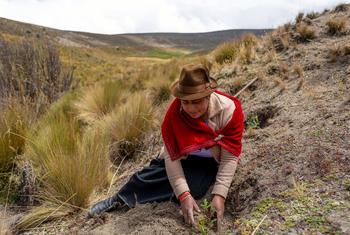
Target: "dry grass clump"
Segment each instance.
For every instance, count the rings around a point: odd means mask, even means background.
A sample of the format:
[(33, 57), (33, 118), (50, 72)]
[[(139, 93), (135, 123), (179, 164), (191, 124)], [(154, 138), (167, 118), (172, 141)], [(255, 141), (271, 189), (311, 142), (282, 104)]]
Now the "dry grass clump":
[(226, 63), (230, 63), (231, 62), (236, 58), (238, 53), (239, 53), (239, 45), (237, 41), (234, 41), (230, 42), (226, 42), (222, 44), (221, 44), (216, 48), (214, 53), (215, 61), (220, 64)]
[(258, 42), (258, 41), (257, 37), (253, 34), (249, 33), (245, 33), (240, 40), (240, 42), (241, 46), (240, 46), (238, 58), (241, 63), (243, 64), (247, 64), (251, 63), (255, 55), (254, 54), (254, 49)]
[(298, 24), (302, 22), (304, 18), (304, 13), (303, 12), (299, 12), (296, 17), (295, 19), (295, 23)]
[(242, 36), (239, 40), (231, 41), (233, 42), (227, 42), (220, 45), (215, 49), (214, 53), (215, 61), (220, 64), (233, 62), (234, 60), (238, 58), (241, 63), (250, 63), (253, 57), (253, 50), (256, 45), (257, 45), (258, 41), (255, 35), (251, 34), (252, 33), (247, 33)]
[(337, 45), (335, 45), (329, 48), (329, 54), (328, 52), (329, 56), (330, 62), (336, 62), (339, 56), (341, 56), (342, 52), (342, 50), (341, 46)]
[(306, 17), (312, 20), (313, 19), (317, 19), (315, 18), (319, 17), (319, 13), (315, 12), (311, 12), (307, 14)]
[(294, 73), (299, 77), (303, 77), (304, 73), (304, 70), (302, 66), (298, 63), (294, 63), (293, 68), (292, 68)]
[(21, 154), (23, 151), (25, 143), (25, 139), (26, 133), (29, 127), (29, 122), (27, 118), (27, 115), (23, 109), (15, 104), (10, 105), (0, 114), (0, 172), (6, 172), (10, 169), (16, 155)]
[(307, 42), (315, 38), (315, 31), (312, 27), (305, 25), (307, 24), (301, 23), (298, 26), (297, 24), (296, 32), (297, 30), (299, 40), (303, 42)]
[(86, 91), (74, 104), (78, 114), (77, 117), (81, 120), (89, 124), (92, 124), (99, 120), (103, 119), (104, 116), (110, 113), (123, 98), (125, 98), (125, 87), (119, 82), (115, 82), (109, 81), (91, 88)]
[(286, 25), (277, 28), (273, 33), (271, 37), (272, 43), (275, 49), (279, 52), (289, 48), (290, 46), (291, 40), (291, 36), (290, 29), (291, 31), (290, 25), (286, 24)]
[(303, 87), (305, 83), (305, 78), (304, 77), (300, 77), (299, 82), (298, 80), (298, 84), (296, 90), (297, 91), (301, 90), (302, 86)]
[(10, 230), (10, 228), (8, 224), (4, 220), (0, 218), (0, 234), (3, 235), (8, 235), (12, 234)]
[(152, 94), (153, 102), (154, 105), (159, 105), (166, 101), (170, 99), (171, 95), (171, 91), (170, 89), (171, 83), (169, 80), (161, 79), (159, 81), (152, 83), (151, 87), (150, 88)]
[(56, 104), (54, 108), (49, 110), (49, 113), (38, 127), (38, 131), (31, 137), (25, 152), (26, 157), (32, 161), (35, 169), (36, 174), (41, 183), (40, 194), (49, 198), (64, 202), (75, 207), (84, 207), (88, 206), (89, 197), (94, 189), (107, 184), (106, 180), (108, 169), (109, 158), (108, 145), (109, 141), (106, 134), (98, 128), (88, 129), (82, 132), (80, 123), (70, 114), (71, 109), (71, 97), (67, 96)]
[(280, 62), (279, 65), (279, 71), (280, 75), (284, 77), (284, 78), (288, 78), (289, 68), (289, 64), (285, 62)]
[(29, 210), (27, 214), (25, 215), (15, 224), (14, 229), (17, 232), (24, 232), (33, 228), (39, 227), (43, 223), (52, 221), (58, 219), (62, 218), (72, 213), (75, 210), (68, 206), (63, 202), (61, 203), (45, 203), (45, 204), (38, 207), (34, 207), (33, 209)]
[(328, 20), (326, 24), (328, 28), (327, 31), (330, 35), (340, 35), (344, 33), (345, 33), (346, 25), (346, 18), (335, 18), (335, 19)]
[(140, 146), (142, 142), (142, 138), (154, 127), (155, 123), (155, 116), (154, 109), (150, 100), (144, 93), (140, 92), (139, 93), (131, 94), (129, 98), (126, 103), (121, 106), (117, 111), (106, 117), (103, 123), (105, 130), (109, 132), (112, 137), (114, 154), (117, 156), (113, 156), (114, 160), (118, 161), (122, 159), (127, 156), (131, 156), (135, 153), (136, 149)]
[(337, 5), (334, 10), (334, 12), (346, 12), (348, 9), (348, 4), (342, 3), (338, 5)]
[(274, 76), (272, 79), (272, 80), (274, 83), (274, 87), (279, 87), (281, 92), (285, 90), (286, 89), (286, 85), (285, 83), (280, 77)]

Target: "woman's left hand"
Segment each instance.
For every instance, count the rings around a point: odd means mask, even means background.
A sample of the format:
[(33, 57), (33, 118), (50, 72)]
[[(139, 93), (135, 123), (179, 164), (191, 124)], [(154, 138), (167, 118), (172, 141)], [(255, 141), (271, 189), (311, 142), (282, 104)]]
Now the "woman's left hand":
[(224, 210), (225, 198), (219, 195), (215, 194), (213, 198), (211, 203), (212, 207), (216, 210), (217, 218), (217, 232), (220, 232), (222, 227), (224, 212)]

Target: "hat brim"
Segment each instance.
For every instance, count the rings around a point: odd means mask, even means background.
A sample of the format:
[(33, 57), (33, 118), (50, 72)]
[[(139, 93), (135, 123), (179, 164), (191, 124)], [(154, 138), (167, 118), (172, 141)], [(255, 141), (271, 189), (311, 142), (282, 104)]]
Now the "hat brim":
[(218, 86), (218, 85), (215, 79), (211, 77), (210, 78), (210, 85), (211, 89), (208, 89), (202, 92), (191, 94), (179, 92), (178, 85), (179, 81), (178, 80), (173, 83), (170, 88), (171, 92), (173, 96), (182, 100), (193, 100), (200, 99), (204, 97), (208, 96), (215, 91), (215, 90)]

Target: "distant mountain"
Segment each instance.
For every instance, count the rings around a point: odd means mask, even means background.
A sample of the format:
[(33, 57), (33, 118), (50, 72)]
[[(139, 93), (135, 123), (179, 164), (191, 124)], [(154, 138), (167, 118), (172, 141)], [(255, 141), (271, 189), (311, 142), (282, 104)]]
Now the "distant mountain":
[(258, 36), (272, 30), (270, 29), (239, 29), (200, 33), (148, 33), (126, 34), (118, 34), (112, 35), (81, 32), (60, 30), (11, 20), (3, 18), (0, 18), (0, 33), (3, 33), (17, 36), (38, 37), (36, 38), (46, 37), (58, 43), (65, 45), (83, 47), (114, 47), (127, 49), (148, 50), (154, 48), (168, 49), (172, 48), (188, 50), (193, 52), (210, 50), (222, 42), (229, 41), (240, 36), (245, 33), (252, 33)]

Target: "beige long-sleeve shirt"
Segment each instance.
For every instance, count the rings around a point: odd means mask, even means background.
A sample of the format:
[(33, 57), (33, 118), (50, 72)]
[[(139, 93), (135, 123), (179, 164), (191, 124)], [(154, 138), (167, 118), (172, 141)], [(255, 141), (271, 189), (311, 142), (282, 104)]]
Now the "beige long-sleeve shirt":
[[(238, 162), (236, 157), (226, 150), (217, 145), (210, 149), (215, 159), (219, 164), (219, 168), (216, 177), (216, 181), (211, 193), (220, 195), (225, 198), (226, 197), (234, 175)], [(223, 127), (231, 120), (235, 107), (234, 101), (222, 95), (213, 92), (210, 97), (208, 111), (208, 126), (212, 128), (215, 132)], [(186, 191), (190, 191), (186, 181), (180, 160), (185, 158), (188, 156), (183, 156), (182, 158), (172, 161), (164, 145), (160, 154), (160, 158), (164, 158), (168, 178), (176, 196), (177, 197)]]

